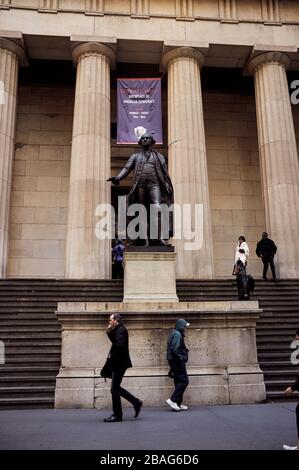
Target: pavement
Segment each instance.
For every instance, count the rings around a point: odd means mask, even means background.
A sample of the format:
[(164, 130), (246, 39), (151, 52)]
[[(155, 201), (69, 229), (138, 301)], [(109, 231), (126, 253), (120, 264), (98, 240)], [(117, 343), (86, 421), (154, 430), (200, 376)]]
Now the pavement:
[(60, 410), (50, 409), (6, 410), (0, 411), (0, 450), (150, 450), (282, 450), (282, 444), (296, 445), (296, 422), (295, 411), (296, 403), (290, 402), (251, 405), (231, 405), (197, 406), (185, 411), (175, 412), (167, 407), (155, 408), (142, 408), (139, 418), (133, 419), (133, 408), (124, 408), (124, 421), (117, 423), (104, 423), (103, 419), (111, 414), (109, 411), (92, 409)]

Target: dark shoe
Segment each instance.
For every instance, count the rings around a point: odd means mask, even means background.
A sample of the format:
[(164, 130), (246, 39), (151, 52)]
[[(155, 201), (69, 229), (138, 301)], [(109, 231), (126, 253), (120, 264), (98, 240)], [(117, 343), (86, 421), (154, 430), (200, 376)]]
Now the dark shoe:
[(122, 418), (118, 418), (114, 415), (112, 415), (108, 418), (106, 418), (105, 417), (104, 422), (121, 422), (122, 420)]
[(268, 280), (267, 277), (263, 277), (263, 280), (267, 281)]
[(143, 404), (142, 400), (141, 402), (140, 400), (137, 405), (134, 406), (135, 412), (135, 413), (134, 417), (137, 418), (140, 412), (141, 408)]

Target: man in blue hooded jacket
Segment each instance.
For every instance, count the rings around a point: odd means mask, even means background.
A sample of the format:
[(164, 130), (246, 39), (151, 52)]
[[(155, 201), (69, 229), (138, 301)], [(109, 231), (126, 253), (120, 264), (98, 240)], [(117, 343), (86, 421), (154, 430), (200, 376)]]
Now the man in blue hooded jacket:
[(182, 404), (183, 400), (183, 395), (189, 383), (186, 367), (186, 363), (188, 362), (188, 350), (185, 344), (184, 339), (185, 328), (190, 325), (185, 319), (177, 319), (175, 327), (169, 335), (167, 345), (167, 358), (170, 368), (170, 376), (174, 378), (175, 389), (171, 397), (166, 402), (174, 411), (188, 410), (187, 406)]

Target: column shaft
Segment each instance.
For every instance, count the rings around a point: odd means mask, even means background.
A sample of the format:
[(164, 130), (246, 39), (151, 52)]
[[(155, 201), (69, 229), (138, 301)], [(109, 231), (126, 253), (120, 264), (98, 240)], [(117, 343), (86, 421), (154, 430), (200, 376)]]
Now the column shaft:
[(15, 122), (16, 120), (16, 101), (18, 77), (18, 55), (14, 52), (0, 47), (0, 277), (4, 277), (6, 273), (8, 253), (8, 234), (9, 216), (12, 168), (14, 153)]
[(212, 278), (214, 269), (208, 182), (205, 138), (200, 73), (200, 63), (203, 59), (202, 53), (190, 48), (179, 48), (166, 54), (163, 60), (168, 62), (168, 128), (169, 150), (169, 169), (174, 187), (174, 194), (175, 204), (179, 204), (182, 210), (184, 204), (192, 204), (194, 209), (194, 204), (201, 204), (203, 208), (203, 226), (195, 227), (193, 218), (191, 227), (202, 240), (202, 247), (193, 251), (187, 251), (185, 243), (189, 240), (175, 240), (177, 255), (177, 277), (194, 279), (199, 278)]
[(86, 44), (76, 48), (74, 54), (78, 61), (73, 132), (70, 178), (68, 224), (66, 262), (66, 278), (111, 278), (111, 239), (98, 240), (95, 233), (95, 227), (98, 220), (95, 213), (96, 207), (100, 204), (110, 204), (110, 186), (105, 180), (110, 176), (111, 166), (110, 120), (110, 61), (107, 47), (94, 43), (90, 46)]
[(299, 278), (299, 217), (298, 213), (299, 201), (299, 172), (298, 157), (292, 112), (290, 102), (285, 66), (288, 61), (288, 57), (280, 53), (267, 53), (253, 59), (250, 66), (254, 69), (258, 133), (261, 173), (266, 216), (266, 225), (271, 239), (275, 241), (278, 247), (277, 257), (278, 273), (281, 278)]

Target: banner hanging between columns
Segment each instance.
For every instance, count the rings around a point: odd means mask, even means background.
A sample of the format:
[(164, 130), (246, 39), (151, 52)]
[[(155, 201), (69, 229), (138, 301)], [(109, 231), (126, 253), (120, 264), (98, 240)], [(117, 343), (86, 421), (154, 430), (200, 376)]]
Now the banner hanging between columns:
[(162, 127), (161, 96), (161, 78), (125, 79), (117, 79), (117, 144), (136, 144), (140, 138), (145, 133), (153, 134), (157, 144), (163, 144)]

